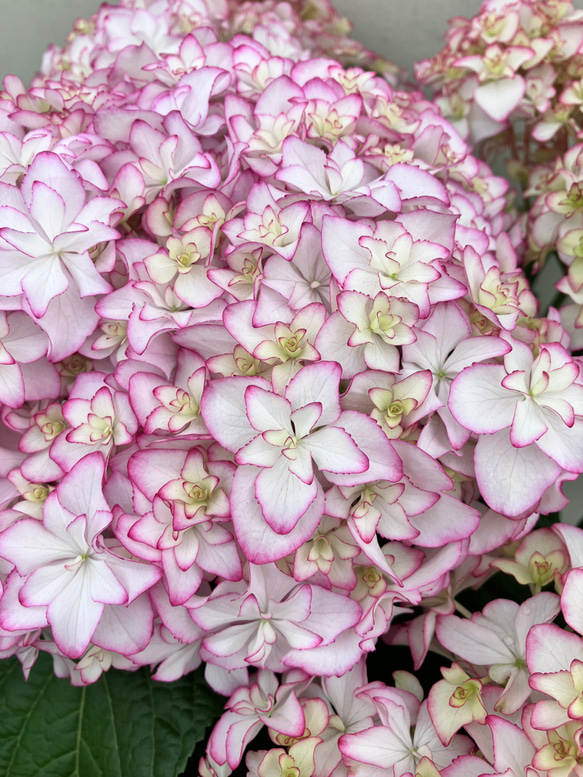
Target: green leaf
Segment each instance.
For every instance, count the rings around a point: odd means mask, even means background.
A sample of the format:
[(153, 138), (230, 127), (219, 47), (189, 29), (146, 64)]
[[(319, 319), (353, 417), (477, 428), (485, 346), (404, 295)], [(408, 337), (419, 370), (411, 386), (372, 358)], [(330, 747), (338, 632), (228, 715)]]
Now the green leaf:
[(221, 712), (225, 700), (206, 686), (201, 669), (172, 683), (154, 682), (144, 668), (136, 672), (108, 671), (93, 685), (81, 688), (71, 686), (69, 681), (54, 677), (51, 656), (41, 653), (26, 683), (19, 663), (15, 658), (0, 661), (0, 774), (4, 777), (174, 777), (182, 771), (197, 742), (204, 737), (206, 728)]

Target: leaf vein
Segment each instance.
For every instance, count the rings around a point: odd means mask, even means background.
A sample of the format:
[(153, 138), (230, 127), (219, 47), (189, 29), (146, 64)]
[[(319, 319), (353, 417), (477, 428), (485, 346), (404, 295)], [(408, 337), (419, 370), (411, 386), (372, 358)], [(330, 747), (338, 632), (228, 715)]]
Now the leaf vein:
[(48, 674), (46, 679), (42, 687), (34, 699), (30, 708), (24, 718), (23, 724), (20, 730), (7, 768), (6, 777), (10, 777), (12, 767), (19, 751), (21, 742), (28, 725), (33, 714), (48, 686), (53, 678), (52, 674)]
[(82, 733), (83, 717), (85, 702), (86, 689), (84, 686), (81, 690), (81, 697), (78, 715), (78, 720), (76, 740), (75, 759), (75, 771), (74, 773), (76, 777), (81, 777), (81, 774), (79, 766), (80, 754), (80, 745), (82, 738)]
[(119, 774), (122, 775), (122, 769), (120, 757), (120, 749), (117, 732), (113, 701), (109, 685), (107, 674), (105, 672), (102, 676), (103, 684), (105, 688), (107, 698), (111, 712), (112, 725), (114, 738), (114, 743), (115, 753), (117, 758)]

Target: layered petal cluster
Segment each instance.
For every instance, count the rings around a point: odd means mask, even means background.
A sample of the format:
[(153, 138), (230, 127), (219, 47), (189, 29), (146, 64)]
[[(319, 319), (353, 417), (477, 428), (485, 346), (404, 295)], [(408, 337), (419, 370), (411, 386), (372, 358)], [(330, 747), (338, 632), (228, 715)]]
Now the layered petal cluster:
[(526, 0), (485, 0), (474, 19), (459, 17), (449, 31), (444, 49), (431, 60), (424, 60), (416, 65), (416, 75), (420, 82), (434, 86), (439, 107), (464, 137), (470, 137), (475, 141), (494, 136), (515, 123), (516, 119), (526, 119), (536, 141), (547, 142), (565, 126), (575, 126), (578, 108), (583, 103), (577, 71), (570, 68), (570, 60), (580, 49), (583, 38), (580, 12), (574, 9), (571, 1), (557, 6)]
[[(42, 624), (41, 610), (45, 611), (46, 622), (50, 625), (54, 639), (59, 649), (72, 658), (80, 658), (92, 640), (99, 645), (99, 637), (95, 638), (106, 607), (129, 605), (160, 579), (160, 571), (151, 565), (130, 560), (116, 542), (109, 541), (103, 534), (114, 518), (102, 493), (104, 466), (103, 458), (95, 453), (85, 457), (64, 478), (45, 503), (42, 522), (32, 518), (19, 520), (1, 535), (2, 556), (14, 565), (13, 575), (18, 576), (19, 599), (24, 608), (33, 607)], [(13, 614), (3, 609), (6, 622), (11, 621)], [(150, 636), (147, 630), (140, 639), (146, 645)]]
[[(394, 481), (400, 479), (401, 463), (388, 440), (381, 440), (384, 448), (374, 453), (385, 462), (383, 467), (371, 461), (343, 426), (344, 419), (339, 400), (340, 367), (336, 362), (321, 362), (303, 367), (289, 383), (283, 396), (275, 394), (265, 379), (234, 377), (211, 381), (204, 395), (202, 411), (206, 423), (215, 439), (234, 455), (237, 467), (231, 499), (232, 517), (239, 542), (247, 558), (260, 564), (275, 560), (294, 551), (313, 534), (324, 512), (324, 492), (316, 473), (331, 477), (337, 474), (349, 479), (368, 480), (372, 472)], [(359, 425), (359, 433), (366, 435), (369, 428), (375, 433), (377, 428), (370, 418), (351, 413), (348, 420)]]
[[(544, 344), (536, 358), (526, 344), (514, 342), (511, 350), (504, 358), (504, 365), (475, 364), (465, 368), (452, 383), (448, 406), (458, 423), (480, 435), (475, 451), (476, 476), (482, 493), (490, 506), (514, 517), (534, 509), (545, 491), (563, 470), (576, 473), (583, 471), (583, 385), (580, 381), (578, 364), (560, 344)], [(518, 470), (522, 473), (518, 484), (515, 479)]]

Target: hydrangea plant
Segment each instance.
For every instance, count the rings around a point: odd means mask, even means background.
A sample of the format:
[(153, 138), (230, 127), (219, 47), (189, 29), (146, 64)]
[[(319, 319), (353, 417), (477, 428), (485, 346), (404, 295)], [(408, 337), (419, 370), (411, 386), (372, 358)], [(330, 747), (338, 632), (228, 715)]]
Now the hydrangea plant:
[[(0, 658), (18, 660), (31, 684), (50, 655), (52, 672), (84, 697), (123, 678), (124, 688), (185, 688), (199, 666), (223, 707), (197, 767), (202, 777), (347, 777), (351, 775), (407, 777), (583, 775), (582, 529), (553, 521), (568, 502), (561, 485), (583, 473), (583, 376), (576, 329), (583, 325), (580, 310), (541, 310), (529, 283), (531, 251), (555, 245), (570, 272), (558, 287), (580, 305), (581, 202), (579, 145), (531, 176), (532, 207), (525, 218), (507, 181), (493, 173), (472, 143), (524, 130), (523, 149), (576, 133), (583, 19), (566, 0), (488, 0), (476, 20), (454, 20), (445, 52), (417, 70), (421, 80), (443, 89), (434, 101), (403, 86), (398, 70), (353, 41), (327, 1), (126, 0), (77, 25), (64, 48), (50, 48), (30, 89), (10, 75), (0, 96)], [(184, 730), (179, 752), (151, 774), (177, 774), (200, 737)], [(193, 712), (212, 724), (199, 680)], [(508, 596), (492, 594), (492, 576), (506, 576)], [(424, 671), (427, 655), (440, 655), (441, 674)], [(368, 673), (376, 653), (383, 656), (383, 672)], [(20, 757), (14, 745), (7, 775)]]

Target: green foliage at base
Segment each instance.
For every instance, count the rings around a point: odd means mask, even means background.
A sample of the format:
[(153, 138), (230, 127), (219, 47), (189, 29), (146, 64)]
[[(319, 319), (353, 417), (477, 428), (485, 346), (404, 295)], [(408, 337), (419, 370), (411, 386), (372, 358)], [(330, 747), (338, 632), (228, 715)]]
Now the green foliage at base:
[(108, 671), (93, 685), (81, 688), (71, 686), (69, 681), (55, 678), (50, 656), (41, 653), (26, 683), (20, 663), (14, 659), (0, 661), (0, 774), (4, 777), (176, 777), (184, 768), (196, 744), (204, 737), (207, 726), (220, 714), (224, 701), (205, 684), (202, 668), (172, 683), (153, 681), (145, 668), (136, 672)]

